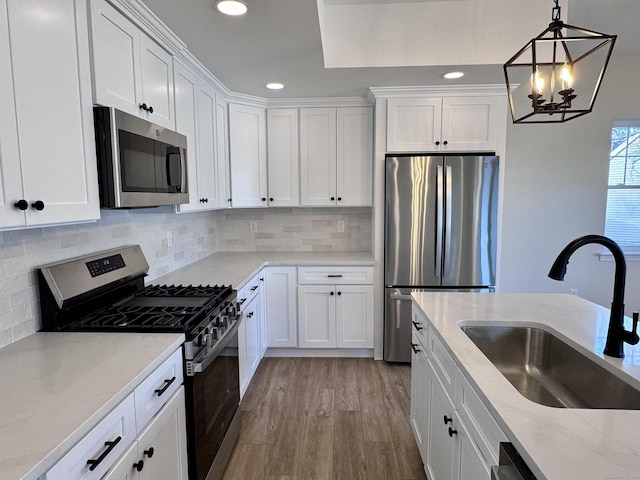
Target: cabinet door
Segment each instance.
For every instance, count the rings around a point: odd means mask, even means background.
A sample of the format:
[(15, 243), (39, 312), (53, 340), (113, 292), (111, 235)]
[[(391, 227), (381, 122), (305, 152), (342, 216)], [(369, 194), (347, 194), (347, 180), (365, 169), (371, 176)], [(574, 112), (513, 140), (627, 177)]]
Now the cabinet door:
[(506, 116), (506, 105), (503, 97), (447, 97), (443, 99), (442, 124), (442, 130), (443, 150), (458, 151), (495, 151), (497, 147), (497, 142), (500, 118)]
[(176, 130), (187, 137), (187, 164), (189, 199), (189, 204), (177, 205), (177, 212), (200, 210), (204, 207), (204, 203), (199, 202), (198, 189), (199, 167), (199, 160), (197, 140), (198, 118), (197, 105), (198, 81), (194, 74), (177, 62), (174, 66), (175, 105)]
[(428, 370), (429, 366), (425, 349), (420, 343), (414, 332), (412, 340), (413, 346), (411, 364), (411, 392), (410, 415), (411, 425), (423, 463), (426, 465), (427, 461), (427, 450), (429, 442), (430, 391), (431, 385)]
[(120, 458), (117, 462), (101, 480), (140, 480), (140, 474), (134, 464), (137, 464), (139, 460), (137, 442), (134, 442), (130, 447)]
[(441, 141), (442, 107), (442, 98), (389, 98), (387, 102), (387, 152), (428, 152), (440, 150)]
[(218, 208), (226, 208), (231, 206), (230, 164), (229, 159), (228, 118), (228, 107), (223, 98), (216, 94), (215, 133), (217, 184)]
[(373, 110), (369, 107), (356, 107), (352, 108), (337, 108), (337, 206), (372, 206), (373, 154)]
[(267, 207), (267, 201), (266, 124), (266, 115), (264, 109), (245, 105), (229, 104), (229, 122), (232, 207)]
[(300, 206), (299, 193), (299, 182), (298, 109), (269, 109), (267, 113), (267, 120), (268, 176), (269, 206)]
[(455, 443), (456, 447), (454, 478), (456, 480), (491, 480), (491, 473), (485, 462), (484, 458), (462, 422), (459, 421), (456, 428), (457, 434), (455, 435), (457, 438)]
[(90, 0), (91, 11), (93, 76), (94, 90), (94, 103), (114, 107), (134, 115), (140, 115), (139, 100), (142, 94), (138, 90), (142, 82), (140, 64), (139, 29), (130, 21), (104, 0)]
[(341, 348), (373, 348), (373, 285), (342, 285), (336, 287), (336, 347)]
[(269, 347), (297, 347), (296, 283), (296, 267), (266, 267), (265, 272), (265, 290), (264, 294), (268, 336), (267, 341)]
[(140, 475), (141, 480), (188, 480), (188, 472), (185, 421), (185, 405), (184, 388), (181, 388), (154, 418), (140, 435), (138, 439), (138, 461), (144, 462)]
[[(11, 0), (6, 2), (9, 31), (11, 63), (1, 65), (0, 70), (11, 68), (13, 80), (13, 106), (1, 106), (11, 112), (15, 106), (15, 118), (19, 140), (19, 155), (11, 145), (15, 138), (15, 126), (0, 134), (8, 139), (7, 159), (2, 145), (3, 175), (7, 176), (6, 181), (14, 180), (22, 184), (22, 197), (30, 206), (26, 211), (26, 225), (39, 225), (88, 220), (99, 218), (96, 159), (94, 138), (86, 4), (70, 0), (55, 1), (25, 0)], [(19, 162), (22, 180), (12, 177)], [(12, 206), (20, 197), (7, 201)], [(56, 21), (41, 21), (44, 16)], [(45, 208), (37, 210), (37, 205)]]
[(240, 328), (238, 342), (243, 344), (242, 351), (238, 351), (241, 363), (241, 376), (240, 380), (241, 396), (245, 392), (261, 360), (260, 339), (260, 297), (259, 295), (252, 298), (243, 309), (243, 318), (241, 323), (242, 331)]
[[(189, 204), (179, 205), (176, 209), (181, 212), (210, 210), (218, 208), (218, 201), (216, 171), (215, 124), (216, 107), (215, 92), (208, 87), (200, 83), (195, 76), (176, 63), (175, 68), (176, 127), (179, 132), (187, 135), (188, 158)], [(192, 138), (180, 128), (186, 124), (189, 130), (193, 130)], [(192, 106), (186, 100), (192, 99)]]
[(20, 163), (21, 163), (14, 97), (14, 85), (11, 64), (7, 2), (3, 0), (0, 4), (0, 105), (3, 105), (0, 109), (0, 226), (4, 227), (25, 225), (26, 221), (26, 216), (25, 212), (14, 207), (14, 203), (23, 198), (22, 183)]
[(298, 287), (298, 346), (302, 348), (336, 348), (336, 330), (335, 313), (336, 309), (335, 294), (335, 287), (327, 285), (304, 285)]
[(320, 206), (335, 205), (337, 196), (336, 183), (336, 164), (337, 158), (336, 141), (336, 108), (305, 108), (300, 110), (300, 174), (301, 206)]
[(170, 129), (175, 129), (174, 104), (173, 63), (171, 55), (141, 31), (139, 37), (141, 81), (141, 101), (147, 105), (149, 111), (142, 113), (146, 118), (154, 123), (164, 126)]
[[(454, 407), (444, 388), (433, 371), (428, 374), (431, 383), (430, 394), (430, 416), (427, 453), (427, 466), (430, 480), (448, 480), (453, 478), (454, 468), (454, 457), (456, 437), (449, 435), (449, 428), (456, 430), (456, 420), (454, 416)], [(445, 416), (448, 422), (444, 424)]]

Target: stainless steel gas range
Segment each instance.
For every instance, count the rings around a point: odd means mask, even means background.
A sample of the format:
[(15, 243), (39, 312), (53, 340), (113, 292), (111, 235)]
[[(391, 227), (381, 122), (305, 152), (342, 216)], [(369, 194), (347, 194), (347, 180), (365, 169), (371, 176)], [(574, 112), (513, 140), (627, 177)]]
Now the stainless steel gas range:
[(190, 480), (216, 480), (221, 478), (239, 433), (240, 426), (239, 399), (239, 377), (237, 332), (240, 321), (236, 292), (231, 286), (207, 286), (143, 285), (149, 266), (139, 245), (131, 245), (67, 260), (39, 267), (38, 272), (43, 331), (78, 331), (171, 332), (184, 333), (186, 341), (183, 346), (185, 382), (187, 441)]

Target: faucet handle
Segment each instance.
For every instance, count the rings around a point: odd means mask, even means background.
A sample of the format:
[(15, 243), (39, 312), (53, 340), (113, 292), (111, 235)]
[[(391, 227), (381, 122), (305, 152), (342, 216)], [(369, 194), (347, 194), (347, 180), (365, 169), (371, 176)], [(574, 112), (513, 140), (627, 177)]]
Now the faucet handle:
[(637, 333), (637, 328), (639, 320), (639, 312), (635, 311), (637, 312), (633, 312), (632, 316), (633, 322), (632, 332), (635, 333)]
[(639, 343), (640, 339), (639, 334), (638, 336), (637, 330), (639, 319), (639, 312), (633, 312), (632, 317), (633, 323), (632, 330), (628, 332), (624, 332), (623, 340), (627, 343), (631, 345), (635, 345)]

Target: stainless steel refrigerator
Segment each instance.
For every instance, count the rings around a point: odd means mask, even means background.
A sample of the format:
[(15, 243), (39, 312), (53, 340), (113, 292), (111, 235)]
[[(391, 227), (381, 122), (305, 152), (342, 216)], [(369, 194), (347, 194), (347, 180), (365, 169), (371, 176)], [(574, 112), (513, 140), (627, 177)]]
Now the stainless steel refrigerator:
[(411, 290), (426, 290), (492, 291), (495, 284), (499, 158), (495, 156), (386, 156), (385, 211), (385, 272), (384, 359), (391, 362), (411, 362)]

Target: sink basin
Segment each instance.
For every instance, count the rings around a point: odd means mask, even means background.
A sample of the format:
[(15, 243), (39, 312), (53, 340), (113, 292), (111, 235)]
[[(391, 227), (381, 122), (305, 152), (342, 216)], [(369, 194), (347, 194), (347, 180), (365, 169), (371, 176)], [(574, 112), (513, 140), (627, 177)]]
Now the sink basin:
[(553, 407), (640, 410), (640, 392), (590, 358), (581, 353), (549, 332), (538, 328), (523, 326), (499, 326), (495, 325), (475, 326), (461, 326), (463, 331), (514, 387), (526, 398), (537, 403)]

